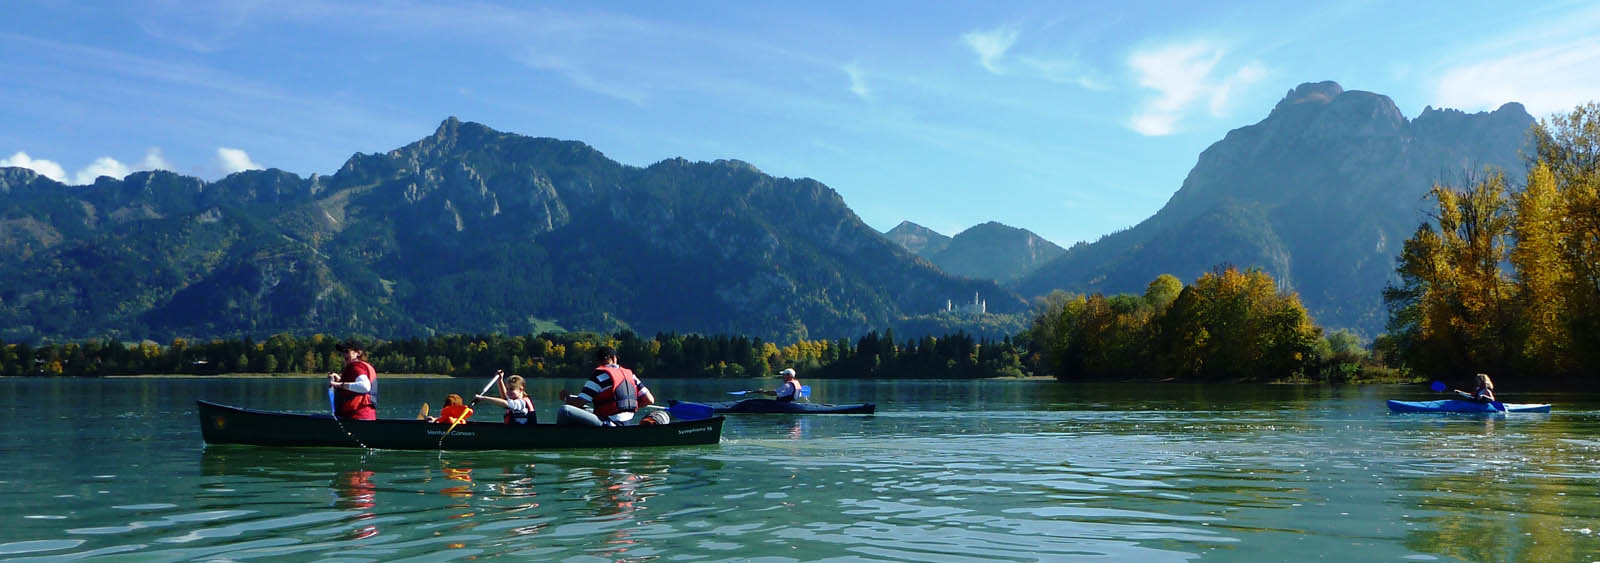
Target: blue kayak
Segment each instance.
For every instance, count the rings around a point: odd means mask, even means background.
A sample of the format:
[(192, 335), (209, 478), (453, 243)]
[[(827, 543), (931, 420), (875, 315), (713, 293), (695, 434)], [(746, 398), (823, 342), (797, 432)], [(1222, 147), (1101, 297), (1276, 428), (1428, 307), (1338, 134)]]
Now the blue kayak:
[(677, 401), (668, 401), (674, 405), (701, 405), (711, 408), (716, 413), (769, 414), (875, 414), (875, 404), (870, 403), (843, 405), (835, 405), (819, 403), (781, 402), (772, 399), (755, 398), (734, 402), (719, 402), (693, 403)]
[(1549, 413), (1552, 409), (1550, 404), (1518, 404), (1495, 402), (1485, 402), (1449, 399), (1450, 400), (1416, 401), (1407, 401), (1387, 400), (1388, 407), (1392, 412), (1413, 413), (1497, 413), (1503, 412), (1518, 413)]

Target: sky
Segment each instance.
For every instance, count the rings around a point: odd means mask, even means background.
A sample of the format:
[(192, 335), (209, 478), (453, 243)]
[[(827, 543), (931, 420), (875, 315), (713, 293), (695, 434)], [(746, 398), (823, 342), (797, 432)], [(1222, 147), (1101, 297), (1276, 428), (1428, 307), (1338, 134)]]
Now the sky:
[(1258, 122), (1296, 84), (1326, 80), (1390, 96), (1409, 119), (1428, 106), (1484, 112), (1515, 100), (1540, 119), (1600, 97), (1600, 5), (1592, 2), (1016, 2), (333, 2), (289, 0), (254, 2), (85, 2), (12, 0), (0, 7), (0, 166), (24, 166), (73, 185), (158, 167), (214, 181), (241, 169), (278, 168), (302, 175), (334, 173), (352, 154), (385, 152), (428, 136), (450, 115), (521, 135), (583, 141), (624, 165), (645, 166), (670, 158), (743, 160), (774, 176), (815, 179), (833, 188), (868, 225), (884, 231), (907, 219), (950, 236), (988, 220), (1024, 228), (1065, 247), (1131, 226), (1153, 214), (1176, 192), (1201, 152), (1231, 130)]

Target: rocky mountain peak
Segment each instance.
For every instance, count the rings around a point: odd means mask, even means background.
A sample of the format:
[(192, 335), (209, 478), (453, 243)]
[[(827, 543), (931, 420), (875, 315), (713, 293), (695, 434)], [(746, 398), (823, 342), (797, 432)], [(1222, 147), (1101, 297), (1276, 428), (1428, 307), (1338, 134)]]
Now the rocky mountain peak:
[(925, 257), (929, 257), (945, 249), (950, 243), (952, 238), (910, 221), (903, 221), (899, 224), (885, 233), (886, 238), (915, 254)]
[(1333, 81), (1324, 81), (1313, 83), (1309, 82), (1301, 84), (1295, 88), (1288, 91), (1285, 96), (1274, 108), (1274, 112), (1289, 106), (1304, 104), (1328, 104), (1345, 92), (1341, 85)]
[(21, 167), (0, 167), (0, 194), (9, 193), (13, 190), (22, 188), (30, 184), (40, 177), (36, 172), (30, 169)]
[(1519, 153), (1533, 120), (1519, 103), (1507, 103), (1491, 113), (1429, 108), (1409, 122), (1389, 97), (1371, 92), (1344, 89), (1333, 81), (1304, 83), (1289, 91), (1264, 120), (1232, 131), (1204, 151), (1166, 207), (1131, 229), (1115, 233), (1039, 269), (1016, 286), (1026, 295), (1041, 295), (1060, 288), (1077, 291), (1136, 292), (1162, 272), (1188, 279), (1222, 263), (1263, 268), (1286, 287), (1294, 289), (1322, 324), (1373, 334), (1382, 329), (1381, 290), (1393, 271), (1393, 258), (1399, 244), (1416, 228), (1428, 188), (1451, 174), (1495, 165), (1514, 176), (1522, 169)]

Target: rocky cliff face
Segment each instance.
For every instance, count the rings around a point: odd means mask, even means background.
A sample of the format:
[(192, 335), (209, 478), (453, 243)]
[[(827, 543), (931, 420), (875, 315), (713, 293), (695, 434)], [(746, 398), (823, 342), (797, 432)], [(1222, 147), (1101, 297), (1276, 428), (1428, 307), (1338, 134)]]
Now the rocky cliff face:
[(1488, 165), (1501, 168), (1517, 182), (1525, 170), (1518, 152), (1534, 119), (1518, 104), (1510, 103), (1491, 113), (1466, 114), (1452, 110), (1427, 110), (1415, 120), (1407, 120), (1387, 97), (1369, 92), (1346, 91), (1334, 82), (1303, 84), (1287, 93), (1263, 121), (1232, 131), (1204, 151), (1178, 191), (1158, 213), (1133, 228), (1074, 249), (1014, 285), (1023, 295), (1041, 295), (1054, 289), (1136, 293), (1162, 272), (1190, 280), (1220, 264), (1262, 268), (1300, 295), (1319, 323), (1374, 335), (1382, 328), (1381, 292), (1401, 243), (1425, 217), (1427, 190), (1437, 181), (1456, 182)]
[(1023, 300), (989, 282), (952, 278), (889, 242), (859, 220), (834, 191), (815, 181), (774, 178), (741, 161), (692, 162), (672, 158), (643, 169), (620, 165), (583, 143), (519, 136), (450, 118), (431, 136), (387, 153), (353, 155), (335, 175), (304, 178), (278, 170), (244, 172), (210, 183), (166, 172), (141, 172), (120, 180), (102, 178), (94, 186), (66, 187), (19, 169), (0, 169), (0, 261), (12, 273), (0, 285), (0, 338), (266, 335), (278, 331), (347, 333), (400, 336), (438, 331), (523, 333), (558, 325), (577, 329), (740, 333), (774, 339), (856, 336), (904, 316), (936, 311), (948, 299), (982, 292), (994, 311), (1021, 311)]

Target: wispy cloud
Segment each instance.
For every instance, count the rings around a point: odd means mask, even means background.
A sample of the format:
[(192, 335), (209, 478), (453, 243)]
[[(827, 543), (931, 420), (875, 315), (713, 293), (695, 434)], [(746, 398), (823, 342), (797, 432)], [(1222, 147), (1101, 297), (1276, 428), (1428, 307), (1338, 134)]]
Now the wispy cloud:
[(518, 60), (533, 69), (552, 72), (563, 76), (576, 87), (609, 97), (628, 102), (635, 105), (643, 106), (647, 96), (645, 90), (635, 85), (626, 85), (602, 80), (569, 59), (564, 57), (536, 50), (531, 50)]
[(263, 3), (256, 0), (232, 2), (181, 4), (178, 9), (164, 10), (159, 16), (143, 15), (134, 18), (135, 25), (151, 39), (197, 53), (209, 54), (219, 51), (246, 22), (251, 14)]
[(218, 163), (226, 175), (248, 170), (263, 169), (264, 167), (252, 160), (244, 150), (225, 147), (219, 147), (216, 152)]
[(1012, 53), (1021, 35), (1021, 31), (1015, 27), (1003, 26), (994, 29), (969, 31), (961, 36), (961, 40), (978, 56), (980, 65), (992, 74), (1024, 76), (1062, 84), (1073, 84), (1090, 90), (1103, 90), (1109, 88), (1106, 84), (1089, 65), (1083, 64), (1075, 53), (1070, 52), (1064, 55), (1058, 52)]
[(999, 65), (1000, 61), (1016, 42), (1019, 32), (1014, 28), (1007, 26), (1003, 26), (996, 29), (967, 32), (961, 36), (962, 41), (978, 55), (980, 64), (991, 73), (998, 74), (1004, 74), (1003, 70)]
[(65, 171), (61, 165), (53, 161), (31, 158), (26, 152), (18, 151), (11, 156), (0, 160), (0, 167), (18, 167), (30, 169), (39, 174), (63, 183), (67, 181), (67, 177)]
[(1492, 109), (1507, 102), (1520, 102), (1536, 115), (1567, 111), (1575, 106), (1600, 97), (1600, 74), (1594, 70), (1600, 67), (1600, 37), (1589, 36), (1567, 42), (1535, 48), (1481, 61), (1458, 65), (1444, 70), (1436, 83), (1434, 95), (1438, 105), (1469, 110)]
[(852, 61), (841, 68), (846, 73), (850, 82), (849, 91), (864, 100), (870, 101), (873, 99), (874, 93), (870, 86), (866, 83), (865, 73), (857, 61)]
[(1092, 90), (1105, 90), (1110, 88), (1102, 79), (1096, 77), (1092, 69), (1075, 59), (1058, 60), (1029, 56), (1018, 57), (1019, 62), (1041, 78), (1052, 82), (1076, 84), (1081, 87)]
[(1232, 97), (1240, 89), (1261, 80), (1266, 74), (1265, 68), (1256, 62), (1249, 62), (1230, 72), (1218, 68), (1227, 53), (1223, 49), (1204, 40), (1136, 52), (1128, 59), (1141, 87), (1155, 90), (1156, 94), (1130, 120), (1129, 127), (1142, 134), (1152, 136), (1171, 134), (1177, 130), (1179, 122), (1203, 102), (1213, 116), (1223, 116)]

